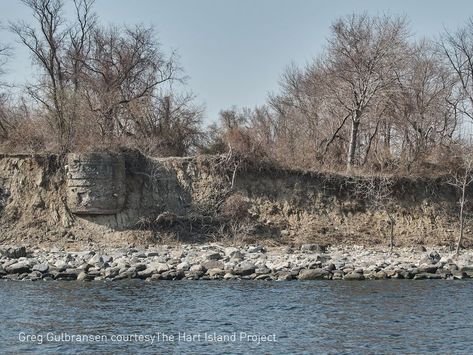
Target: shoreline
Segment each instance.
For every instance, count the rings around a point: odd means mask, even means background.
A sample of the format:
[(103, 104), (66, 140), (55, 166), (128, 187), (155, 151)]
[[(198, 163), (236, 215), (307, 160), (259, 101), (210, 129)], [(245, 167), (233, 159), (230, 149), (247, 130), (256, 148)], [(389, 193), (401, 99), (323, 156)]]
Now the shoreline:
[(36, 249), (28, 250), (24, 247), (2, 247), (0, 262), (0, 278), (8, 280), (39, 281), (65, 280), (91, 281), (93, 280), (116, 281), (128, 279), (142, 279), (147, 281), (188, 279), (189, 280), (271, 280), (275, 281), (290, 280), (362, 280), (395, 279), (464, 279), (473, 278), (473, 250), (464, 250), (456, 260), (453, 252), (446, 248), (398, 248), (391, 253), (382, 250), (368, 249), (362, 246), (344, 247), (326, 247), (316, 244), (304, 244), (300, 248), (282, 247), (265, 247), (260, 245), (228, 246), (215, 243), (194, 245), (186, 244), (173, 246), (163, 245), (146, 248), (131, 247), (116, 249), (89, 250), (74, 252), (52, 248), (48, 250)]

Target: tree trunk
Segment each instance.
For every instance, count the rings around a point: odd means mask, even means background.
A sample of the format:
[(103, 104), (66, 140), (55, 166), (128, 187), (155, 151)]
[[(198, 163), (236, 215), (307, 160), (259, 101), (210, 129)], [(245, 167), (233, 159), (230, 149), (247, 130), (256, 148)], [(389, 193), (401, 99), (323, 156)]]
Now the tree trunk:
[(459, 237), (457, 242), (456, 251), (456, 256), (458, 256), (463, 238), (464, 230), (464, 210), (465, 198), (465, 194), (466, 186), (462, 186), (462, 196), (460, 202), (460, 230)]
[(395, 220), (388, 211), (388, 215), (390, 222), (390, 252), (392, 253), (394, 246), (394, 230)]
[(358, 110), (356, 110), (353, 115), (352, 119), (351, 132), (348, 154), (347, 159), (347, 170), (350, 171), (354, 163), (356, 150), (358, 131), (359, 129), (361, 112)]

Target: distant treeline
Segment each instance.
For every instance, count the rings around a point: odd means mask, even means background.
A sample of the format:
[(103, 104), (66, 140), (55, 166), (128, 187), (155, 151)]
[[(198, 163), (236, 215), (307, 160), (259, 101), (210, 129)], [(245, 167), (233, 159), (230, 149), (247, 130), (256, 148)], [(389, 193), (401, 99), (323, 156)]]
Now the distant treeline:
[[(473, 117), (473, 20), (454, 32), (445, 32), (436, 39), (413, 40), (405, 17), (350, 15), (334, 21), (324, 50), (306, 67), (288, 66), (281, 76), (279, 90), (269, 96), (266, 105), (253, 108), (233, 108), (221, 111), (218, 122), (208, 127), (202, 126), (203, 107), (196, 102), (192, 93), (181, 93), (186, 79), (176, 54), (163, 51), (152, 28), (141, 26), (103, 26), (93, 9), (93, 0), (74, 0), (74, 15), (67, 19), (62, 0), (21, 0), (32, 12), (31, 19), (9, 24), (20, 43), (28, 49), (38, 73), (24, 88), (21, 95), (13, 94), (10, 86), (3, 85), (0, 103), (0, 145), (3, 152), (60, 152), (129, 148), (138, 149), (147, 154), (163, 156), (235, 151), (249, 159), (268, 162), (289, 168), (389, 172), (432, 172), (456, 168), (469, 146), (460, 132)], [(0, 72), (9, 58), (10, 51), (6, 44), (0, 49)]]

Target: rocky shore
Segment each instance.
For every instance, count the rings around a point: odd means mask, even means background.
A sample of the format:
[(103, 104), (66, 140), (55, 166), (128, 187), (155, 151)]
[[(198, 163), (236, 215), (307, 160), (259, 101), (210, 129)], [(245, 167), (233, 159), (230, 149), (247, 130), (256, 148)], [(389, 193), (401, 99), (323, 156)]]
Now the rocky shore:
[(391, 253), (384, 251), (367, 249), (363, 247), (326, 247), (315, 244), (305, 244), (298, 248), (284, 247), (264, 247), (259, 245), (237, 246), (226, 246), (218, 244), (206, 244), (204, 245), (181, 245), (171, 246), (163, 245), (146, 248), (129, 248), (102, 250), (88, 250), (76, 252), (66, 251), (55, 248), (46, 251), (40, 249), (28, 250), (24, 247), (0, 247), (0, 278), (10, 280), (52, 280), (78, 280), (83, 281), (141, 279), (148, 281), (167, 280), (211, 280), (215, 279), (232, 280), (238, 279), (251, 280), (313, 280), (318, 279), (337, 280), (396, 279), (462, 279), (473, 278), (473, 251), (464, 251), (457, 260), (451, 250), (439, 248), (429, 249), (422, 247), (398, 249)]

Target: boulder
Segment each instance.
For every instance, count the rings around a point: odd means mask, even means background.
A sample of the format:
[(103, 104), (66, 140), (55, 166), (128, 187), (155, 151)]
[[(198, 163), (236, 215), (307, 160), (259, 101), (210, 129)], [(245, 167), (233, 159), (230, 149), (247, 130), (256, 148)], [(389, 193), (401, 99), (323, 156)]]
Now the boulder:
[(350, 272), (345, 275), (344, 275), (343, 279), (346, 280), (364, 280), (365, 278), (363, 274), (362, 273), (354, 272)]
[(49, 264), (46, 262), (42, 263), (40, 263), (33, 266), (32, 270), (34, 271), (38, 271), (42, 273), (46, 273), (49, 269)]
[(299, 272), (298, 279), (301, 280), (309, 280), (322, 279), (326, 279), (330, 277), (330, 272), (327, 270), (319, 268), (320, 269), (304, 269)]
[(6, 249), (2, 250), (2, 255), (7, 258), (13, 259), (17, 259), (22, 257), (26, 257), (27, 256), (26, 249), (24, 246), (11, 246), (13, 247), (9, 247)]
[(21, 262), (17, 262), (6, 267), (5, 270), (8, 274), (16, 274), (29, 273), (31, 270), (29, 263), (23, 261)]
[(256, 268), (254, 264), (249, 262), (244, 262), (234, 268), (233, 273), (237, 275), (244, 276), (253, 274), (255, 272)]

